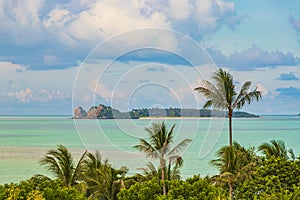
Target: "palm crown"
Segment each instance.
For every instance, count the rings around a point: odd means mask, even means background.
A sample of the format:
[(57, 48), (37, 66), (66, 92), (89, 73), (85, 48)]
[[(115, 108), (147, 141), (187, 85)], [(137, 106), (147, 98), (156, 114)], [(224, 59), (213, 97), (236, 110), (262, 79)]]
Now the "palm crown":
[(250, 104), (254, 100), (258, 101), (261, 97), (261, 92), (256, 88), (252, 91), (249, 92), (251, 85), (251, 81), (248, 81), (243, 84), (239, 93), (236, 92), (235, 86), (232, 75), (228, 72), (224, 71), (220, 68), (213, 74), (212, 78), (215, 84), (214, 84), (209, 81), (205, 80), (205, 86), (201, 86), (194, 89), (202, 94), (209, 100), (205, 103), (203, 107), (208, 108), (212, 107), (218, 110), (227, 110), (228, 114), (229, 122), (229, 138), (230, 146), (232, 146), (232, 117), (234, 109), (240, 109), (246, 104), (244, 103)]
[[(149, 138), (149, 142), (144, 139), (140, 139), (140, 144), (133, 147), (140, 149), (140, 151), (145, 153), (147, 157), (151, 157), (160, 161), (161, 175), (162, 180), (165, 180), (166, 163), (168, 160), (168, 167), (170, 170), (170, 165), (174, 163), (177, 165), (182, 165), (183, 161), (181, 157), (178, 153), (192, 140), (188, 139), (184, 139), (174, 147), (171, 149), (171, 145), (173, 142), (175, 123), (168, 131), (164, 122), (160, 123), (153, 123), (151, 128), (144, 128), (148, 134)], [(166, 194), (166, 188), (164, 184), (163, 192)]]

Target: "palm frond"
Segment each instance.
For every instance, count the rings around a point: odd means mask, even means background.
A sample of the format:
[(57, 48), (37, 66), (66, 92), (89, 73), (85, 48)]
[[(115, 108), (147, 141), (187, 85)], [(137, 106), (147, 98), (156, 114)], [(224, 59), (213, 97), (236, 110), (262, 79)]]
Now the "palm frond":
[(158, 151), (149, 143), (144, 139), (140, 139), (140, 144), (138, 145), (136, 145), (133, 147), (140, 150), (140, 152), (144, 152), (145, 153), (147, 157), (157, 158), (159, 155), (158, 156)]
[(281, 140), (275, 141), (277, 140), (271, 140), (270, 143), (264, 143), (258, 147), (259, 152), (260, 151), (268, 158), (272, 156), (279, 157), (286, 159), (288, 159), (288, 157), (287, 150), (283, 141)]
[(158, 181), (160, 179), (159, 174), (159, 170), (161, 169), (156, 169), (156, 168), (152, 162), (148, 162), (147, 161), (146, 166), (145, 168), (141, 167), (143, 168), (138, 168), (138, 170), (142, 170), (143, 173), (148, 179), (157, 178)]
[(261, 92), (256, 89), (250, 92), (247, 91), (250, 89), (251, 83), (252, 82), (248, 81), (242, 87), (238, 96), (235, 101), (233, 105), (233, 108), (241, 109), (246, 103), (249, 104), (254, 100), (258, 101), (262, 96), (261, 97)]
[(203, 107), (204, 108), (208, 108), (213, 107), (218, 110), (222, 110), (227, 108), (228, 106), (226, 99), (224, 95), (223, 89), (218, 88), (208, 81), (205, 81), (206, 87), (198, 87), (193, 90), (197, 91), (206, 97), (208, 100)]
[(178, 144), (171, 150), (170, 151), (167, 156), (172, 156), (183, 150), (183, 148), (184, 148), (193, 140), (189, 139), (185, 139), (183, 140)]
[(82, 155), (77, 163), (76, 167), (75, 167), (73, 172), (72, 174), (72, 178), (71, 182), (72, 181), (75, 185), (76, 181), (84, 179), (83, 178), (83, 174), (85, 170), (87, 154), (88, 154), (88, 151), (85, 151)]

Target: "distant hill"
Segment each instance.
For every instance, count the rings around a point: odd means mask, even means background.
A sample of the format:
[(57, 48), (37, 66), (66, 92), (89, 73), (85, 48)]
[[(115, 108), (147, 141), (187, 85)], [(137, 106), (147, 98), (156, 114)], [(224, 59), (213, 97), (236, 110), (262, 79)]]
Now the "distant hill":
[[(78, 119), (136, 119), (150, 117), (223, 117), (227, 116), (227, 113), (223, 111), (204, 109), (170, 108), (163, 109), (159, 108), (149, 108), (133, 109), (127, 112), (122, 112), (109, 106), (106, 106), (102, 104), (97, 105), (99, 106), (92, 106), (87, 112), (81, 107), (75, 108), (73, 118)], [(255, 118), (259, 116), (245, 112), (238, 111), (233, 113), (233, 117)]]

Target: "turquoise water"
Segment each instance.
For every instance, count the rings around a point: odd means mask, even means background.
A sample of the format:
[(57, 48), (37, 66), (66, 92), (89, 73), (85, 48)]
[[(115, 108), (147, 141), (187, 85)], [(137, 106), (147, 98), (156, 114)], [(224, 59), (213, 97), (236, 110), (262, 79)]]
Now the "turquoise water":
[[(104, 158), (108, 158), (114, 167), (126, 166), (129, 167), (129, 175), (140, 172), (137, 168), (145, 166), (146, 161), (152, 161), (147, 159), (131, 147), (138, 144), (141, 137), (146, 137), (145, 127), (150, 126), (153, 121), (161, 121), (164, 119), (120, 120), (73, 120), (66, 116), (0, 116), (0, 183), (4, 183), (26, 179), (37, 173), (50, 175), (45, 169), (38, 164), (39, 159), (51, 148), (56, 148), (56, 144), (62, 144), (68, 147), (76, 159), (86, 149), (93, 151), (98, 148)], [(175, 134), (175, 144), (185, 138), (189, 138), (193, 141), (187, 148), (183, 155), (184, 161), (184, 165), (182, 169), (182, 174), (184, 178), (189, 177), (195, 174), (200, 174), (203, 176), (216, 174), (217, 170), (209, 165), (209, 160), (214, 159), (215, 152), (222, 146), (228, 144), (228, 136), (227, 119), (202, 118), (200, 119), (165, 119), (168, 127), (176, 123)], [(233, 138), (244, 146), (258, 146), (264, 142), (268, 142), (273, 139), (280, 140), (284, 140), (287, 148), (293, 148), (296, 155), (300, 155), (300, 118), (292, 116), (262, 116), (261, 118), (245, 119), (234, 119), (233, 124)]]

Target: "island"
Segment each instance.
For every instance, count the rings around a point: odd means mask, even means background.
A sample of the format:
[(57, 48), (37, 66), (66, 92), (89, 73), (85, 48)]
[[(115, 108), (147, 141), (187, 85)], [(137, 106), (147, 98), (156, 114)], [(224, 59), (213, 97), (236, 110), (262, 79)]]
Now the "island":
[[(76, 119), (136, 119), (154, 117), (169, 117), (173, 118), (180, 117), (227, 117), (227, 112), (223, 111), (214, 110), (206, 109), (182, 108), (145, 108), (133, 109), (127, 112), (122, 112), (109, 106), (104, 105), (100, 104), (97, 106), (92, 106), (87, 112), (80, 106), (74, 109), (74, 113), (73, 118)], [(238, 111), (233, 113), (233, 117), (238, 118), (255, 118), (259, 117), (259, 116), (245, 112)]]

